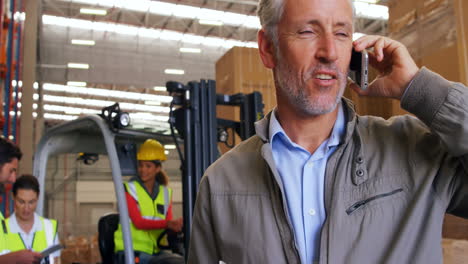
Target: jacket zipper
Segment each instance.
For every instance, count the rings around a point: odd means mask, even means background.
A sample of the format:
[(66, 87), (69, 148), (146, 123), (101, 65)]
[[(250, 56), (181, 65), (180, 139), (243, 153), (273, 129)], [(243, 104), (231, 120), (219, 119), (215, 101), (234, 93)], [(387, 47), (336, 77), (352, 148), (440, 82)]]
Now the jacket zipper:
[(347, 209), (346, 212), (349, 215), (353, 213), (355, 211), (362, 207), (368, 203), (377, 199), (378, 199), (393, 195), (403, 191), (403, 189), (401, 188), (395, 190), (390, 192), (377, 195), (361, 201), (357, 202)]

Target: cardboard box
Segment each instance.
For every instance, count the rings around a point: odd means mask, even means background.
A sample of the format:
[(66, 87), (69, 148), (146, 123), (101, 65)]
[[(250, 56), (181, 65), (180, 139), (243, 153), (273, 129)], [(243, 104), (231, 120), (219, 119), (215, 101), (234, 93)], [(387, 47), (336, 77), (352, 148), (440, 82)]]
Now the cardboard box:
[[(467, 85), (468, 79), (468, 16), (466, 16), (468, 9), (468, 1), (464, 0), (417, 0), (413, 1), (399, 0), (391, 0), (389, 3), (389, 23), (390, 37), (400, 41), (407, 46), (412, 56), (416, 61), (419, 66), (425, 66), (441, 75), (450, 81), (461, 82)], [(448, 215), (444, 219), (443, 236), (449, 238), (468, 239), (468, 220)], [(393, 108), (393, 113), (398, 115), (402, 111), (396, 103)], [(468, 263), (468, 261), (463, 262), (449, 262), (452, 263)]]
[(463, 264), (468, 263), (468, 241), (466, 240), (447, 239), (443, 239), (442, 243), (443, 257), (443, 263), (446, 264)]
[[(272, 71), (266, 68), (261, 61), (258, 49), (241, 47), (233, 47), (216, 62), (216, 92), (219, 94), (225, 94), (230, 95), (240, 93), (249, 94), (255, 91), (261, 92), (264, 105), (264, 115), (273, 109), (276, 104), (276, 95)], [(230, 120), (239, 121), (240, 117), (239, 107), (227, 106), (217, 106), (217, 117)], [(223, 153), (229, 150), (224, 144), (218, 144)], [(235, 139), (236, 144), (242, 141), (236, 134)], [(231, 143), (232, 135), (229, 130), (229, 143)]]
[(97, 234), (90, 239), (86, 237), (82, 236), (76, 237), (70, 237), (66, 239), (63, 243), (65, 246), (61, 253), (61, 264), (71, 264), (75, 263), (86, 264), (92, 263), (90, 264), (100, 263), (101, 259), (99, 251), (97, 239)]

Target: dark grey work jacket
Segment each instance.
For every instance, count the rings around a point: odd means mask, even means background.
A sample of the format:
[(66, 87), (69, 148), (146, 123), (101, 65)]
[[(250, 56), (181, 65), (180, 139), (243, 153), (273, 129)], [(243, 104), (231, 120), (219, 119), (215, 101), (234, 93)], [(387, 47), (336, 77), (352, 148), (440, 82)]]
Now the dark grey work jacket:
[[(418, 117), (400, 116), (386, 120), (376, 117), (355, 115), (351, 102), (344, 100), (348, 123), (345, 138), (328, 161), (325, 176), (325, 205), (327, 216), (321, 234), (320, 263), (352, 264), (401, 263), (442, 263), (441, 234), (443, 219), (446, 212), (468, 219), (468, 177), (467, 173), (468, 133), (468, 89), (460, 84), (449, 82), (438, 75), (423, 68), (416, 76), (400, 103), (404, 108)], [(268, 133), (269, 116), (257, 123), (257, 135), (244, 142), (223, 156), (208, 169), (200, 185), (194, 214), (188, 263), (212, 264), (221, 261), (229, 264), (250, 263), (300, 263), (292, 227), (271, 149)]]

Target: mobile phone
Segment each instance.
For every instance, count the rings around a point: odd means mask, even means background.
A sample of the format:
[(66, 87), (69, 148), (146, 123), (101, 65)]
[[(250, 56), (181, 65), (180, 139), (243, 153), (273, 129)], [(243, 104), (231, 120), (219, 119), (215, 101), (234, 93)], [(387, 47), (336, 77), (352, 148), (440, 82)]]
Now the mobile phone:
[(360, 51), (362, 52), (356, 52), (353, 48), (350, 64), (350, 69), (349, 76), (362, 90), (366, 90), (368, 86), (368, 74), (369, 58), (368, 54), (366, 50)]
[(41, 252), (40, 252), (43, 257), (44, 258), (48, 256), (56, 251), (57, 251), (63, 248), (63, 246), (59, 244), (55, 244), (57, 245), (50, 246), (50, 247), (46, 249)]

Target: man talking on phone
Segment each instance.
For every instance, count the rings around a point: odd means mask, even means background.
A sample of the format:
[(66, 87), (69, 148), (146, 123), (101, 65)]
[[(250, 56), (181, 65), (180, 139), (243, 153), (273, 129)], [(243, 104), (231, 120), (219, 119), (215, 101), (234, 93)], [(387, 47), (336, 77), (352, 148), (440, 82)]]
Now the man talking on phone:
[[(256, 134), (223, 156), (207, 170), (201, 182), (194, 213), (189, 256), (189, 263), (324, 263), (442, 263), (441, 239), (443, 219), (445, 212), (468, 218), (468, 89), (459, 83), (452, 83), (426, 68), (418, 68), (408, 51), (401, 43), (383, 36), (365, 36), (352, 42), (354, 12), (351, 0), (260, 0), (258, 11), (262, 27), (258, 34), (259, 53), (265, 66), (273, 70), (276, 90), (277, 107), (256, 125)], [(400, 100), (402, 107), (416, 116), (401, 116), (386, 120), (377, 117), (356, 115), (352, 102), (342, 97), (347, 81), (347, 75), (352, 49), (359, 51), (374, 48), (369, 53), (369, 64), (379, 71), (380, 75), (363, 92), (353, 83), (351, 89), (363, 96), (381, 96)]]

